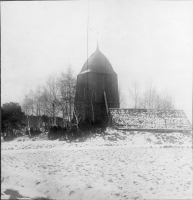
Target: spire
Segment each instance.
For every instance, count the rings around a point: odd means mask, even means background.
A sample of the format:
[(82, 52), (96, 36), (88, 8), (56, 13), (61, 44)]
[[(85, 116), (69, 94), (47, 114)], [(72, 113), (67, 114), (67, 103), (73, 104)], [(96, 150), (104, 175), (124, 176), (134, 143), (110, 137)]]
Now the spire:
[(97, 46), (96, 50), (99, 51), (98, 39), (97, 41)]
[(98, 38), (98, 32), (97, 34), (97, 46), (96, 50), (99, 51)]

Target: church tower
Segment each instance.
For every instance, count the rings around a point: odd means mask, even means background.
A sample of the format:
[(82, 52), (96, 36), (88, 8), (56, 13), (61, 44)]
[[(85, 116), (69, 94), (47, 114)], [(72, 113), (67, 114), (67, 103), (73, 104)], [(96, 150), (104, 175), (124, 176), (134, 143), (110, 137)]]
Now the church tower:
[(120, 104), (119, 105), (118, 84), (117, 75), (113, 69), (109, 61), (105, 56), (99, 49), (98, 44), (96, 50), (88, 59), (84, 64), (80, 72), (77, 77), (76, 91), (75, 98), (75, 110), (77, 115), (81, 116), (82, 121), (90, 123), (104, 124), (107, 118), (108, 114), (108, 108), (119, 108)]

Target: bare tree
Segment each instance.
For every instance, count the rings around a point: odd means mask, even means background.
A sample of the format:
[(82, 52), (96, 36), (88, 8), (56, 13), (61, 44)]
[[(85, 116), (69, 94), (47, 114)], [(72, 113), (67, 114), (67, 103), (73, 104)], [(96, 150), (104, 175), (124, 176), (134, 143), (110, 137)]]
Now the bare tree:
[(22, 105), (22, 109), (26, 115), (27, 116), (26, 121), (27, 119), (26, 123), (28, 127), (29, 126), (29, 122), (28, 117), (30, 113), (31, 105), (31, 101), (28, 94), (25, 94), (25, 95)]
[(50, 116), (51, 113), (50, 108), (49, 97), (48, 90), (45, 85), (42, 89), (41, 95), (40, 98), (40, 105), (41, 113), (44, 115)]
[(65, 123), (66, 119), (67, 121), (68, 115), (68, 103), (67, 92), (66, 81), (66, 77), (64, 73), (63, 71), (58, 80), (59, 94), (59, 104), (62, 114), (63, 119), (63, 123)]
[[(25, 94), (25, 97), (23, 101), (23, 109), (27, 115), (35, 115), (40, 118), (40, 116), (44, 115), (49, 117), (49, 124), (56, 124), (56, 117), (62, 116), (64, 121), (71, 121), (74, 113), (74, 106), (75, 92), (76, 80), (73, 74), (72, 66), (68, 66), (68, 67), (65, 72), (61, 73), (60, 76), (52, 75), (49, 76), (44, 86), (38, 86), (35, 91), (32, 91), (32, 90)], [(40, 120), (39, 121), (40, 124)]]
[(133, 82), (131, 89), (130, 87), (129, 89), (129, 93), (131, 98), (133, 102), (134, 107), (136, 110), (139, 106), (139, 100), (140, 96), (139, 89), (139, 85), (137, 81)]
[(171, 95), (166, 93), (165, 92), (162, 96), (162, 109), (165, 110), (170, 110), (175, 108), (174, 103), (174, 101)]
[(156, 99), (157, 93), (155, 87), (154, 88), (152, 83), (149, 83), (144, 93), (144, 105), (146, 109), (155, 109), (156, 107)]
[(119, 85), (118, 90), (119, 99), (120, 107), (125, 107), (126, 102), (125, 99), (125, 98), (122, 87)]
[(47, 105), (48, 111), (50, 114), (52, 118), (52, 122), (50, 123), (55, 124), (56, 124), (56, 117), (59, 113), (59, 98), (58, 100), (59, 92), (57, 82), (57, 77), (54, 75), (50, 76), (49, 76), (46, 83), (46, 87), (44, 91), (45, 92), (44, 94), (46, 98), (47, 102)]
[(71, 66), (70, 65), (67, 69), (66, 79), (67, 83), (68, 98), (69, 102), (69, 110), (70, 120), (72, 120), (73, 108), (74, 104), (75, 92), (75, 85), (76, 81), (73, 75), (73, 71)]
[(36, 91), (34, 93), (34, 106), (35, 114), (37, 117), (38, 121), (38, 125), (40, 128), (40, 123), (41, 109), (41, 98), (42, 90), (41, 92), (42, 88), (39, 84), (39, 86), (37, 86)]
[(134, 89), (130, 90), (130, 94), (133, 100), (134, 104), (134, 108), (155, 109), (165, 110), (174, 109), (174, 102), (172, 97), (170, 93), (170, 95), (165, 93), (161, 95), (158, 93), (155, 87), (156, 86), (153, 86), (152, 82), (151, 82), (147, 84), (147, 85), (144, 92), (140, 95), (139, 94), (139, 89), (138, 84), (134, 84), (133, 88)]
[(28, 96), (29, 104), (31, 112), (29, 113), (33, 116), (35, 114), (34, 111), (34, 105), (35, 107), (34, 102), (34, 91), (32, 90), (30, 90)]
[(67, 116), (69, 121), (73, 120), (72, 119), (74, 107), (75, 89), (75, 84), (76, 80), (74, 76), (73, 75), (73, 71), (71, 66), (68, 66), (67, 71), (62, 73), (58, 80), (59, 92), (59, 104), (62, 111), (63, 116), (63, 120), (65, 118), (65, 114)]

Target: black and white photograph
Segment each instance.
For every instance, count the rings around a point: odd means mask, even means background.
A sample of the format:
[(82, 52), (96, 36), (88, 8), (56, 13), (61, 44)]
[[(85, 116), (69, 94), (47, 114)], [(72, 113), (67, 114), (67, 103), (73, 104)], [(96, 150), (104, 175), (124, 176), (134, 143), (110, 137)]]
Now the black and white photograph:
[(193, 173), (192, 96), (193, 40), (193, 1), (137, 0), (80, 0), (78, 1), (1, 1), (1, 8), (1, 159), (1, 200), (8, 200), (175, 200), (193, 200)]

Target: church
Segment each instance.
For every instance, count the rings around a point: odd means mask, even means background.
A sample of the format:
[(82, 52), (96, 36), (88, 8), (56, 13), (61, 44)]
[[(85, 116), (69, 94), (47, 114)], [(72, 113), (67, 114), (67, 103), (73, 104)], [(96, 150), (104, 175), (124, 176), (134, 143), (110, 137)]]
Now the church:
[(109, 112), (109, 108), (120, 108), (118, 89), (118, 80), (117, 75), (113, 69), (112, 65), (103, 53), (99, 49), (98, 43), (96, 50), (86, 61), (77, 77), (76, 91), (75, 98), (75, 110), (77, 115), (81, 117), (82, 121), (89, 123), (100, 124), (106, 124), (108, 117)]
[(94, 124), (101, 126), (105, 126), (108, 125), (116, 127), (119, 129), (128, 130), (160, 130), (164, 131), (179, 130), (177, 131), (191, 130), (191, 125), (188, 120), (186, 116), (182, 110), (164, 110), (142, 109), (130, 109), (128, 108), (120, 109), (119, 95), (118, 90), (118, 77), (111, 64), (104, 54), (99, 50), (98, 43), (96, 50), (86, 61), (77, 77), (75, 100), (75, 113), (83, 123)]

